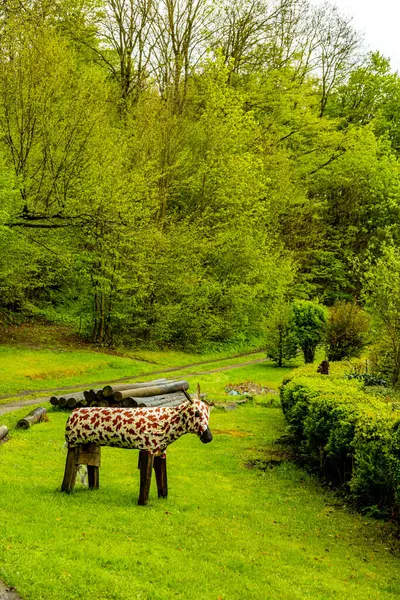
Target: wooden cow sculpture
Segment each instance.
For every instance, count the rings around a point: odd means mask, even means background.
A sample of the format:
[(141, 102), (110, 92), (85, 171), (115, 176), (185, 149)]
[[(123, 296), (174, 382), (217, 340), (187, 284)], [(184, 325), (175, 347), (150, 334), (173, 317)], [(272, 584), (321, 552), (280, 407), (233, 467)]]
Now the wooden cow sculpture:
[(89, 487), (98, 488), (98, 468), (100, 464), (100, 446), (108, 446), (140, 450), (141, 483), (140, 487), (139, 504), (147, 504), (153, 465), (156, 474), (159, 496), (167, 496), (167, 490), (165, 453), (167, 446), (186, 433), (196, 434), (204, 444), (212, 441), (212, 435), (208, 426), (209, 416), (209, 407), (198, 396), (195, 401), (187, 394), (188, 400), (176, 407), (132, 408), (118, 408), (100, 407), (75, 409), (67, 421), (65, 438), (68, 444), (68, 453), (62, 491), (70, 492), (74, 485), (78, 464), (88, 464)]

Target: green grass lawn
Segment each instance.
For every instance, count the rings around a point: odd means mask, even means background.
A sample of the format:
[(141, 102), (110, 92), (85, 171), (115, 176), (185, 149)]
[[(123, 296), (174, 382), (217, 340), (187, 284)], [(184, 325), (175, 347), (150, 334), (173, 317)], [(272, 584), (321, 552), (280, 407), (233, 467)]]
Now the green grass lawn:
[[(210, 400), (217, 403), (226, 403), (233, 402), (238, 398), (235, 396), (229, 396), (225, 391), (225, 387), (250, 381), (255, 382), (277, 392), (283, 378), (291, 372), (292, 368), (283, 368), (279, 369), (266, 362), (233, 369), (210, 374), (196, 374), (193, 369), (178, 372), (180, 376), (189, 380), (191, 390), (195, 389), (198, 382), (200, 385), (201, 391), (205, 392)], [(265, 397), (255, 397), (255, 401), (266, 401)], [(272, 395), (268, 397), (268, 403), (273, 399)]]
[[(0, 395), (18, 393), (28, 390), (38, 391), (59, 388), (63, 386), (82, 385), (82, 389), (95, 383), (111, 381), (119, 378), (143, 376), (143, 381), (152, 377), (146, 374), (182, 365), (201, 364), (180, 372), (172, 371), (170, 375), (165, 375), (171, 378), (176, 378), (190, 371), (195, 372), (226, 365), (227, 356), (188, 354), (172, 351), (163, 353), (157, 352), (141, 354), (136, 358), (115, 355), (91, 350), (49, 349), (6, 346), (0, 346)], [(265, 353), (260, 352), (244, 357), (230, 358), (228, 362), (232, 364), (265, 358)], [(218, 361), (211, 363), (207, 366), (207, 361)]]
[[(275, 441), (285, 430), (281, 409), (268, 407), (268, 397), (227, 412), (215, 407), (209, 421), (215, 440), (204, 447), (195, 436), (184, 436), (168, 449), (169, 498), (158, 501), (154, 480), (148, 507), (138, 507), (139, 475), (137, 468), (137, 451), (103, 448), (99, 490), (90, 491), (79, 484), (71, 496), (60, 493), (66, 455), (63, 445), (66, 414), (49, 411), (49, 422), (36, 425), (26, 432), (16, 432), (12, 427), (27, 409), (1, 417), (11, 430), (11, 440), (0, 447), (0, 578), (15, 586), (25, 600), (130, 600), (134, 599), (153, 600), (181, 599), (190, 600), (391, 600), (400, 597), (399, 555), (393, 548), (392, 528), (387, 524), (352, 513), (340, 506), (333, 495), (324, 491), (315, 480), (288, 460)], [(225, 384), (251, 380), (277, 387), (286, 371), (263, 364), (198, 377), (204, 391), (223, 400)], [(275, 468), (253, 468), (273, 459)]]

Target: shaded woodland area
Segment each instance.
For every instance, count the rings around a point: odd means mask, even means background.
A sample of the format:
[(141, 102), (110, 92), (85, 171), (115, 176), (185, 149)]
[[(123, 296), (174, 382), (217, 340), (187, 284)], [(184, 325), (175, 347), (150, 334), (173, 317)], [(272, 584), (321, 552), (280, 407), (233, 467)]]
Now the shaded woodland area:
[(262, 337), (270, 308), (282, 300), (311, 299), (330, 305), (337, 300), (363, 300), (364, 272), (377, 262), (388, 247), (398, 247), (399, 231), (400, 80), (380, 53), (365, 54), (362, 41), (350, 21), (329, 4), (315, 9), (304, 0), (57, 0), (4, 0), (0, 8), (0, 316), (2, 327), (34, 316), (71, 325), (97, 343), (174, 344), (188, 348), (229, 341), (239, 343)]

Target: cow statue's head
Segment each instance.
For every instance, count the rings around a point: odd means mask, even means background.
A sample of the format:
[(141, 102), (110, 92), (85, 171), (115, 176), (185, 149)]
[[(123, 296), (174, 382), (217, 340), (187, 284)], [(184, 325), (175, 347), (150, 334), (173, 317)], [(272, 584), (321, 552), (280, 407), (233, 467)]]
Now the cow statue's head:
[(197, 395), (193, 399), (184, 389), (183, 391), (189, 403), (182, 413), (182, 417), (188, 432), (196, 434), (204, 444), (212, 441), (213, 437), (208, 425), (209, 419), (209, 407), (207, 403), (200, 398), (200, 388), (198, 385), (197, 390)]

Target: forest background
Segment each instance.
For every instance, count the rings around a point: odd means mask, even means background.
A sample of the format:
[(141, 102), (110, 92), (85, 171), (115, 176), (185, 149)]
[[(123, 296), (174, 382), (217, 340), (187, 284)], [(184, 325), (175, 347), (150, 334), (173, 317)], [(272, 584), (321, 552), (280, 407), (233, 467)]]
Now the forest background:
[(364, 303), (381, 261), (398, 259), (400, 191), (400, 79), (380, 53), (365, 54), (360, 35), (332, 4), (315, 7), (302, 0), (6, 0), (0, 6), (0, 319), (2, 327), (34, 317), (71, 325), (98, 344), (175, 345), (187, 349), (200, 349), (225, 343), (254, 344), (263, 339), (273, 307), (293, 300), (312, 299), (329, 306), (339, 299)]

